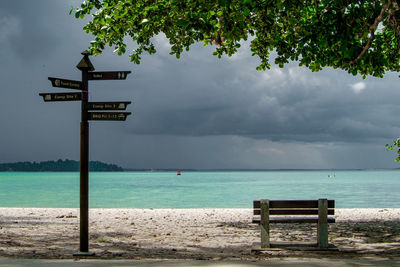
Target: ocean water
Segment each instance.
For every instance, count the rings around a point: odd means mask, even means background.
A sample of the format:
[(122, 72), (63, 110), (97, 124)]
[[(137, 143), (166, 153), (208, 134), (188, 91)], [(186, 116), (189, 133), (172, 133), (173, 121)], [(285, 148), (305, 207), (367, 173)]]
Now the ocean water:
[[(182, 176), (177, 176), (175, 172), (117, 172), (113, 173), (99, 172), (91, 172), (89, 178), (89, 204), (91, 208), (252, 208), (252, 200), (261, 198), (276, 199), (315, 199), (322, 198), (335, 199), (337, 208), (400, 208), (400, 170), (345, 170), (341, 171), (295, 171), (211, 172), (182, 172)], [(42, 207), (79, 208), (79, 172), (66, 173), (62, 172), (0, 172), (0, 207)]]

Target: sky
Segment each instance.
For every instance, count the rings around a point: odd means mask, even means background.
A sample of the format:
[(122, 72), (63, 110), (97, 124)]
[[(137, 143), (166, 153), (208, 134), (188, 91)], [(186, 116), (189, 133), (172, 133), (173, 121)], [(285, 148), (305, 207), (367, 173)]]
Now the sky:
[[(396, 152), (385, 150), (385, 145), (400, 137), (400, 88), (398, 73), (387, 73), (384, 78), (353, 76), (344, 71), (328, 68), (315, 73), (295, 62), (280, 68), (273, 64), (270, 70), (257, 72), (258, 58), (250, 56), (249, 43), (242, 43), (242, 47), (236, 55), (219, 59), (211, 54), (215, 48), (196, 44), (178, 60), (169, 54), (170, 46), (162, 34), (154, 38), (158, 54), (143, 57), (141, 65), (130, 63), (128, 55), (118, 56), (110, 49), (91, 59), (96, 71), (133, 71), (125, 81), (89, 81), (90, 101), (133, 101), (126, 111), (134, 113), (124, 122), (108, 121), (90, 121), (90, 160), (98, 160), (119, 165), (126, 168), (245, 169), (335, 169), (398, 168), (400, 163), (395, 162)], [(3, 1), (0, 7), (0, 143), (0, 163), (23, 161), (41, 161), (63, 159), (79, 160), (80, 102), (59, 102), (45, 103), (38, 93), (61, 92), (73, 92), (69, 89), (52, 88), (48, 76), (80, 81), (81, 73), (76, 67), (93, 37), (81, 30), (88, 20), (76, 19), (69, 13), (71, 6), (78, 6), (82, 1), (21, 0), (17, 1)], [(129, 41), (128, 54), (136, 46)]]

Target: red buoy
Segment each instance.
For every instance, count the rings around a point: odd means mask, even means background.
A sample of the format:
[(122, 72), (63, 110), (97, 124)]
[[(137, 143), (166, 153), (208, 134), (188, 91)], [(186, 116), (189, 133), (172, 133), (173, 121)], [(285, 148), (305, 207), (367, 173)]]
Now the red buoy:
[(177, 171), (177, 175), (181, 175), (181, 169), (178, 169)]

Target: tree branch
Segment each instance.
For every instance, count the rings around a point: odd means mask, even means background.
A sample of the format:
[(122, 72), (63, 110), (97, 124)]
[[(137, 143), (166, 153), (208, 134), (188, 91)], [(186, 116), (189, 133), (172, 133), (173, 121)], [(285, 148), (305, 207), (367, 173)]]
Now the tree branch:
[[(356, 35), (356, 38), (361, 38), (363, 34), (367, 27), (371, 27), (371, 25), (366, 22), (359, 33)], [(352, 21), (352, 22), (356, 22), (354, 21), (356, 20)]]
[(350, 66), (356, 65), (366, 53), (370, 47), (374, 38), (374, 34), (379, 24), (383, 19), (386, 11), (390, 5), (391, 4), (391, 0), (389, 0), (382, 8), (380, 13), (378, 17), (374, 19), (376, 20), (374, 22), (370, 27), (370, 37), (367, 43), (362, 51), (358, 56), (357, 58), (350, 62)]
[(224, 24), (223, 20), (224, 18), (222, 14), (219, 18), (220, 28), (218, 30), (217, 35), (215, 39), (215, 43), (219, 46), (222, 46), (223, 39), (222, 39), (221, 35)]

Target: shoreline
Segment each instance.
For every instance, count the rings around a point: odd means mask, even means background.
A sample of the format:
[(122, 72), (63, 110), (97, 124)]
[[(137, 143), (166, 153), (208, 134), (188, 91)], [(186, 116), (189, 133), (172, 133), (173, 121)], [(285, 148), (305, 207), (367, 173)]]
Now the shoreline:
[[(336, 222), (361, 222), (384, 221), (393, 221), (400, 220), (400, 208), (335, 208), (335, 214)], [(212, 211), (229, 212), (247, 213), (251, 215), (249, 218), (252, 218), (252, 208), (89, 208), (89, 214), (97, 212), (104, 212), (109, 211), (127, 213), (137, 212), (141, 213), (152, 212), (160, 212), (164, 213), (175, 212), (192, 212), (199, 214), (202, 212), (206, 213)], [(79, 213), (79, 208), (47, 208), (25, 207), (0, 207), (0, 224), (1, 222), (1, 216), (5, 214), (10, 214), (18, 215), (25, 212), (35, 212), (42, 211), (51, 215), (62, 211), (73, 214), (78, 217)]]
[[(253, 242), (259, 242), (260, 232), (258, 225), (252, 224), (252, 209), (237, 208), (233, 209), (216, 208), (212, 209), (105, 209), (93, 208), (89, 210), (89, 249), (96, 253), (96, 258), (151, 259), (256, 260), (271, 258), (292, 257), (318, 258), (323, 257), (333, 258), (342, 257), (395, 257), (400, 255), (400, 208), (342, 209), (335, 209), (336, 223), (329, 226), (329, 242), (337, 247), (337, 251), (315, 251), (272, 249), (262, 253), (251, 253)], [(60, 258), (71, 259), (73, 253), (79, 249), (79, 208), (0, 208), (0, 257), (35, 258)], [(271, 226), (271, 240), (297, 242), (312, 241), (316, 240), (316, 224), (284, 224)]]

